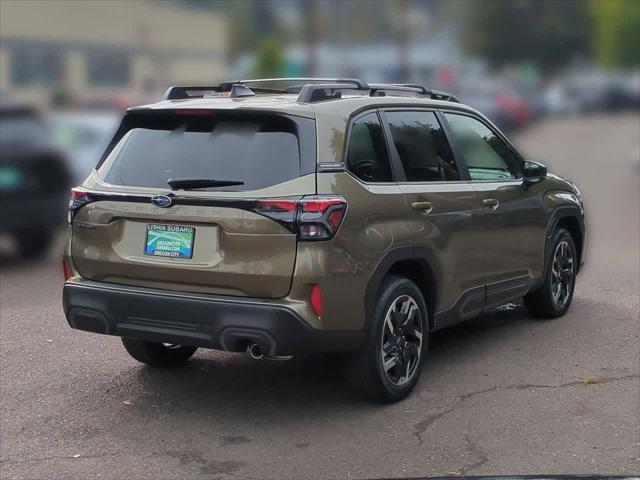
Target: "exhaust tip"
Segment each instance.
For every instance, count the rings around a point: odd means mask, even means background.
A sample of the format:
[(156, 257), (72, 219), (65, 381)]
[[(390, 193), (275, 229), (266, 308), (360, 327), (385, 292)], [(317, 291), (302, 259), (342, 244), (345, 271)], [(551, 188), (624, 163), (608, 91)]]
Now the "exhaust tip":
[(263, 358), (264, 355), (261, 351), (260, 346), (257, 344), (250, 344), (247, 348), (247, 352), (251, 358), (255, 360), (259, 360)]

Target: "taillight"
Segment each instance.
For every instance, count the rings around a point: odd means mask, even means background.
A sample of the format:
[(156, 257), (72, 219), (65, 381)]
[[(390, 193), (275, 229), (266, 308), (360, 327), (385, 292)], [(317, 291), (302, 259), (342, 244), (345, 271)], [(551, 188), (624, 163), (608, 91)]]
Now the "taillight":
[(343, 220), (346, 211), (347, 203), (342, 197), (334, 196), (317, 195), (291, 199), (275, 199), (257, 200), (254, 211), (277, 221), (286, 226), (297, 234), (300, 241), (328, 240), (334, 237)]
[(73, 273), (71, 269), (66, 260), (63, 260), (63, 270), (65, 281), (66, 281), (70, 280), (73, 276)]
[(84, 191), (77, 188), (72, 188), (70, 194), (70, 199), (68, 209), (68, 223), (71, 224), (76, 212), (84, 205), (91, 201), (89, 192)]
[(326, 240), (333, 238), (338, 230), (343, 220), (346, 211), (347, 203), (342, 197), (326, 196), (308, 196), (301, 199), (299, 203), (300, 205), (299, 215), (297, 221), (299, 239), (303, 241)]

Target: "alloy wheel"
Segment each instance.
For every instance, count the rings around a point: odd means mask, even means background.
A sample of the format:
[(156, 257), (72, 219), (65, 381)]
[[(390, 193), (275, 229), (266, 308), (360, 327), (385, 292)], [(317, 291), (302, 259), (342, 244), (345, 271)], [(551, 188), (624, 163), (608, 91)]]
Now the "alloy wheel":
[(555, 304), (560, 309), (564, 308), (571, 294), (574, 281), (574, 261), (573, 254), (568, 242), (563, 240), (556, 247), (554, 254), (551, 272), (551, 283), (552, 297)]
[(395, 299), (387, 312), (383, 326), (383, 332), (381, 342), (381, 357), (383, 369), (388, 380), (393, 384), (399, 386), (405, 384), (412, 379), (418, 369), (422, 350), (423, 333), (423, 326), (421, 313), (416, 300), (406, 294)]

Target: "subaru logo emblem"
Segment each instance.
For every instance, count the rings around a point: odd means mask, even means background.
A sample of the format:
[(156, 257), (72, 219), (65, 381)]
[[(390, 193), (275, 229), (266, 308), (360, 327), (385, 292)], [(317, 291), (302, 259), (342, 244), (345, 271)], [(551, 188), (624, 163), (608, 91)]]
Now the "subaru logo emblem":
[(172, 202), (171, 198), (169, 196), (165, 195), (157, 195), (153, 197), (152, 196), (151, 203), (154, 205), (161, 208), (167, 208), (171, 206)]

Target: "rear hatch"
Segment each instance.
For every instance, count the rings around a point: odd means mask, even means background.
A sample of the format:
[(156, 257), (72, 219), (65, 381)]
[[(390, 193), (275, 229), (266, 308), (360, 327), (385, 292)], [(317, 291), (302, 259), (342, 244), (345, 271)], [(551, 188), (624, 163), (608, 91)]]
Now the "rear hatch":
[[(289, 206), (303, 196), (315, 194), (315, 123), (313, 119), (270, 113), (229, 112), (185, 109), (181, 110), (135, 110), (127, 114), (97, 169), (80, 189), (73, 191), (71, 252), (75, 267), (82, 277), (98, 281), (175, 290), (268, 298), (283, 297), (289, 292), (296, 257), (297, 235), (294, 226), (296, 211)], [(176, 179), (173, 188), (167, 182)]]

